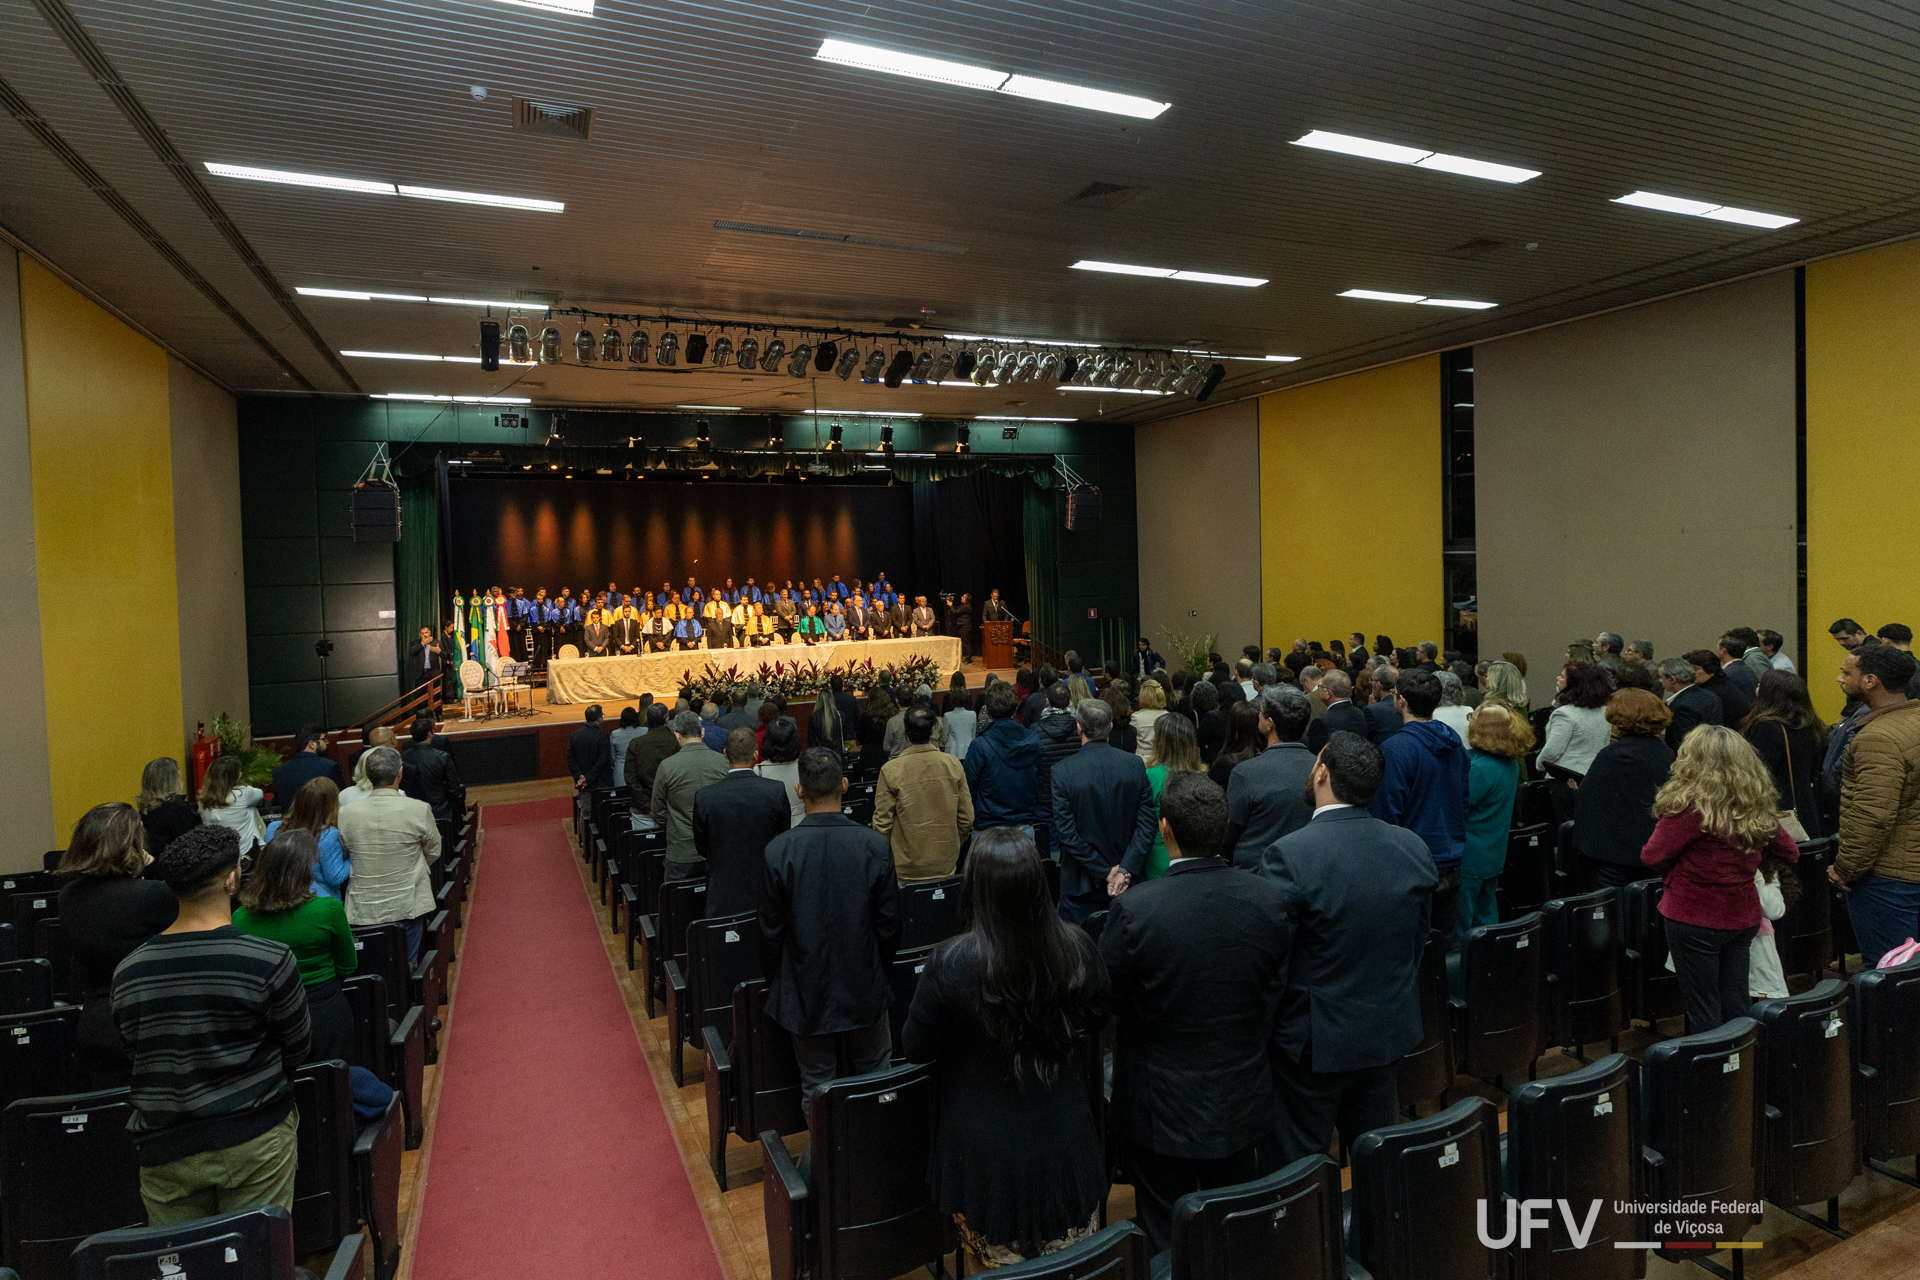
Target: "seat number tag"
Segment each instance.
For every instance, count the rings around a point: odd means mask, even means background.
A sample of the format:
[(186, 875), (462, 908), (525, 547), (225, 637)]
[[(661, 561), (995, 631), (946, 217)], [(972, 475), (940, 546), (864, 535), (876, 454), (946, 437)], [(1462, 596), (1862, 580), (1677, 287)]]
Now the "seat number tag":
[(1826, 1025), (1824, 1033), (1825, 1038), (1834, 1038), (1838, 1035), (1844, 1024), (1837, 1011), (1830, 1018)]
[(1592, 911), (1591, 918), (1595, 920), (1605, 920), (1607, 913), (1606, 908), (1602, 907)]
[(728, 929), (724, 935), (724, 941), (728, 943), (737, 943), (741, 941), (741, 936), (737, 930)]
[(1530, 946), (1530, 936), (1522, 935), (1515, 941), (1515, 950), (1524, 949)]
[(1729, 1059), (1723, 1064), (1723, 1073), (1730, 1073), (1738, 1071), (1740, 1067), (1740, 1056), (1737, 1052), (1730, 1055)]
[(891, 1103), (897, 1100), (898, 1095), (897, 1091), (889, 1091), (878, 1096), (877, 1101), (878, 1104), (886, 1104)]
[(360, 940), (356, 940), (354, 944), (354, 948), (356, 951), (360, 951), (364, 950), (364, 942)]
[(44, 898), (32, 899), (32, 909), (37, 910), (41, 910), (46, 908), (48, 904), (48, 900)]
[(61, 1122), (64, 1125), (73, 1125), (84, 1126), (87, 1122), (89, 1118), (88, 1114), (82, 1113), (75, 1115), (63, 1116)]
[(1602, 1093), (1597, 1099), (1593, 1111), (1595, 1117), (1613, 1113), (1613, 1106), (1608, 1093)]
[(1460, 1159), (1457, 1143), (1449, 1143), (1445, 1145), (1443, 1154), (1439, 1158), (1437, 1167), (1446, 1168), (1458, 1163)]
[(945, 900), (946, 896), (946, 890), (942, 889), (935, 889), (930, 895), (931, 900)]

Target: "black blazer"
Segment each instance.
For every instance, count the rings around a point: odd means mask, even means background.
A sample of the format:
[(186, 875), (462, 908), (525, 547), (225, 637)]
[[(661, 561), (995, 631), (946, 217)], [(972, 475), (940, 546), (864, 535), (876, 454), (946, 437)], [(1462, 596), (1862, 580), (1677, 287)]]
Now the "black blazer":
[(890, 1000), (889, 966), (899, 943), (899, 921), (894, 864), (889, 839), (839, 813), (811, 814), (769, 842), (762, 864), (758, 899), (762, 968), (768, 983), (767, 1011), (776, 1024), (797, 1035), (821, 1035), (866, 1028), (885, 1016)]
[[(434, 675), (440, 673), (443, 665), (441, 655), (429, 653), (430, 646), (416, 642), (409, 649), (406, 665), (407, 688), (410, 690), (424, 684)], [(425, 665), (429, 656), (433, 659), (431, 666)]]
[(757, 775), (750, 768), (730, 770), (724, 778), (695, 792), (692, 825), (695, 851), (707, 861), (708, 893), (705, 910), (710, 919), (756, 911), (760, 871), (768, 843), (792, 825), (785, 783)]
[(1324, 746), (1332, 733), (1338, 731), (1352, 732), (1370, 740), (1371, 723), (1367, 710), (1354, 704), (1350, 699), (1330, 707), (1320, 718), (1311, 721), (1306, 738), (1306, 745), (1317, 754)]
[(1278, 885), (1295, 930), (1284, 999), (1274, 1040), (1276, 1051), (1316, 1072), (1353, 1071), (1396, 1063), (1418, 1044), (1424, 1033), (1417, 976), (1428, 937), (1433, 893), (1438, 879), (1430, 851), (1418, 834), (1371, 817), (1363, 807), (1328, 811), (1274, 844), (1263, 860), (1259, 874)]
[(613, 786), (611, 748), (608, 734), (597, 725), (584, 725), (570, 735), (567, 750), (568, 768), (577, 781), (584, 780), (585, 789), (589, 790)]
[(1367, 705), (1366, 712), (1368, 723), (1367, 735), (1375, 745), (1379, 745), (1402, 728), (1404, 721), (1393, 699), (1384, 699)]
[(408, 747), (402, 754), (403, 769), (400, 788), (408, 796), (428, 804), (438, 822), (453, 822), (464, 808), (465, 791), (450, 753), (429, 743)]
[(1753, 699), (1723, 674), (1711, 678), (1701, 687), (1720, 700), (1723, 714), (1722, 723), (1730, 727), (1737, 725), (1750, 709)]
[(297, 792), (306, 782), (318, 777), (327, 777), (343, 790), (346, 784), (338, 764), (327, 756), (303, 751), (276, 767), (273, 772), (272, 785), (275, 801), (283, 810), (290, 807)]
[(1285, 985), (1292, 931), (1286, 920), (1286, 902), (1277, 885), (1241, 874), (1220, 858), (1178, 860), (1160, 880), (1133, 886), (1114, 900), (1099, 945), (1111, 981), (1116, 1030), (1109, 1126), (1153, 1151), (1180, 1158), (1219, 1159), (1268, 1135), (1274, 1116), (1269, 1047)]
[(1674, 696), (1668, 704), (1673, 716), (1666, 735), (1667, 745), (1676, 751), (1688, 732), (1702, 724), (1721, 725), (1725, 723), (1722, 701), (1708, 688), (1697, 684), (1683, 689)]
[(1104, 905), (1106, 873), (1118, 864), (1139, 880), (1144, 878), (1158, 820), (1150, 781), (1139, 755), (1121, 751), (1106, 742), (1090, 742), (1050, 768), (1052, 834), (1061, 864), (1061, 898)]
[(1651, 812), (1655, 794), (1668, 778), (1676, 754), (1662, 739), (1634, 736), (1616, 740), (1598, 752), (1575, 793), (1575, 844), (1586, 857), (1613, 864), (1642, 868), (1641, 853), (1657, 823)]
[(623, 617), (614, 622), (609, 629), (609, 651), (617, 655), (623, 646), (632, 646), (638, 653), (645, 638), (641, 631), (641, 623), (637, 620)]

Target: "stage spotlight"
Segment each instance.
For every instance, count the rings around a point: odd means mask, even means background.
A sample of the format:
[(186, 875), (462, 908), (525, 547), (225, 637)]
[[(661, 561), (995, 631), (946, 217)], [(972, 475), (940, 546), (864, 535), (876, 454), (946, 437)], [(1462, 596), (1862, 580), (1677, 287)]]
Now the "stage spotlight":
[(860, 361), (859, 352), (856, 346), (850, 345), (840, 353), (833, 371), (838, 378), (843, 381), (847, 380), (858, 366)]
[(1036, 380), (1043, 381), (1058, 381), (1062, 358), (1056, 352), (1048, 352), (1040, 360), (1035, 375)]
[(786, 352), (786, 345), (783, 340), (776, 335), (767, 345), (760, 361), (760, 367), (762, 371), (770, 373), (776, 372)]
[(480, 322), (480, 338), (479, 347), (481, 369), (491, 372), (499, 369), (500, 328), (498, 321), (484, 320)]
[(913, 363), (909, 376), (915, 384), (924, 384), (928, 381), (933, 367), (934, 359), (933, 353), (924, 350)]
[(584, 364), (593, 363), (596, 353), (596, 345), (593, 336), (589, 330), (584, 328), (578, 331), (574, 340), (574, 344), (579, 360)]
[(971, 452), (970, 439), (970, 425), (962, 423), (957, 427), (956, 444), (956, 453), (967, 454)]
[(1034, 379), (1039, 367), (1038, 357), (1030, 351), (1021, 355), (1014, 372), (1014, 380), (1018, 382), (1026, 382)]
[(708, 349), (709, 341), (705, 334), (695, 333), (690, 335), (687, 340), (684, 353), (686, 361), (689, 365), (701, 364), (705, 359)]
[(977, 359), (975, 353), (970, 350), (962, 350), (954, 361), (952, 372), (955, 379), (960, 380), (968, 379), (976, 369)]
[(507, 330), (507, 340), (510, 358), (516, 363), (530, 363), (532, 359), (532, 349), (528, 331), (524, 325), (515, 323)]
[(701, 448), (710, 445), (710, 425), (707, 419), (698, 419), (696, 423), (696, 442)]
[(997, 372), (995, 380), (997, 385), (1006, 386), (1014, 381), (1020, 357), (1018, 352), (1009, 349), (999, 352), (998, 357)]
[(1214, 363), (1209, 368), (1194, 397), (1196, 402), (1203, 402), (1208, 399), (1224, 377), (1225, 373), (1224, 364)]
[(952, 373), (955, 362), (954, 354), (949, 350), (943, 350), (938, 356), (934, 362), (932, 370), (925, 380), (936, 385), (947, 380)]
[(1133, 377), (1132, 385), (1139, 388), (1147, 388), (1159, 378), (1162, 369), (1158, 362), (1150, 359), (1142, 359), (1138, 373)]
[(1019, 439), (1019, 428), (1014, 426), (1002, 427), (1002, 439), (1010, 441)]
[(1060, 364), (1059, 380), (1061, 384), (1066, 385), (1074, 383), (1081, 371), (1083, 362), (1079, 355), (1069, 354), (1063, 357)]
[(796, 379), (805, 377), (812, 358), (812, 347), (804, 343), (794, 349), (789, 359), (787, 372), (789, 376)]
[(560, 345), (560, 334), (556, 327), (548, 326), (542, 330), (540, 341), (540, 361), (546, 364), (557, 364), (561, 362)]
[(712, 365), (717, 368), (723, 366), (731, 361), (733, 354), (733, 341), (724, 334), (713, 342), (710, 353)]
[(739, 343), (737, 364), (740, 369), (750, 370), (756, 367), (759, 353), (759, 345), (756, 338), (748, 336)]
[(842, 441), (843, 429), (840, 424), (834, 423), (830, 429), (829, 442), (827, 446), (827, 453), (838, 453), (842, 451)]
[(815, 350), (813, 359), (815, 371), (822, 373), (833, 371), (839, 355), (839, 348), (836, 341), (829, 339), (822, 341)]
[(879, 383), (888, 360), (883, 350), (876, 345), (867, 358), (861, 372), (861, 380), (868, 384)]
[(1170, 359), (1166, 364), (1160, 376), (1155, 382), (1152, 389), (1165, 393), (1171, 391), (1180, 379), (1181, 374), (1177, 361)]
[(892, 425), (884, 425), (881, 430), (882, 453), (890, 460), (894, 454), (894, 429)]
[(986, 350), (977, 355), (971, 374), (971, 380), (975, 385), (984, 387), (993, 381), (996, 371), (996, 356), (992, 350)]
[(671, 366), (677, 363), (679, 342), (677, 335), (670, 331), (663, 334), (658, 342), (656, 350), (656, 359), (658, 364), (662, 366)]
[(914, 357), (905, 347), (898, 349), (886, 369), (884, 376), (884, 385), (891, 389), (898, 388), (914, 364)]
[(600, 359), (607, 362), (623, 362), (624, 344), (621, 334), (610, 325), (603, 333), (600, 340)]
[(772, 431), (767, 442), (767, 448), (778, 453), (784, 449), (784, 437), (777, 425)]

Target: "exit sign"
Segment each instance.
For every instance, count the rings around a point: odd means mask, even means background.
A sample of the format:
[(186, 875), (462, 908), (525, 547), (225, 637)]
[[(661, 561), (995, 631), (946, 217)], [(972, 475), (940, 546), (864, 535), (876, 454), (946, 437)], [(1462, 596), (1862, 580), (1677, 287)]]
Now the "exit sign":
[(1097, 608), (1089, 608), (1087, 612), (1088, 619), (1097, 619), (1098, 615), (1098, 612)]

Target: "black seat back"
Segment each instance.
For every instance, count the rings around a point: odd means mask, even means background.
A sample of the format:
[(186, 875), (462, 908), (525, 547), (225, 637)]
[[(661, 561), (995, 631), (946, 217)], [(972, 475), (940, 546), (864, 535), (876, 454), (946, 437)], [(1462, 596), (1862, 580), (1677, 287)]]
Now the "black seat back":
[(139, 1191), (139, 1163), (127, 1124), (132, 1112), (129, 1089), (121, 1089), (73, 1095), (22, 1099), (9, 1105), (0, 1119), (0, 1222), (5, 1224), (0, 1261), (18, 1271), (23, 1280), (65, 1280), (67, 1259), (81, 1240), (97, 1232), (144, 1224), (148, 1218)]
[[(1646, 1199), (1660, 1201), (1697, 1200), (1754, 1203), (1761, 1199), (1760, 1175), (1763, 1092), (1760, 1086), (1760, 1028), (1751, 1018), (1739, 1017), (1712, 1031), (1661, 1041), (1644, 1050), (1642, 1062), (1642, 1145), (1659, 1157), (1648, 1161), (1642, 1186)], [(1739, 1239), (1760, 1215), (1726, 1212), (1719, 1215), (1721, 1239)]]
[(1855, 1088), (1864, 1147), (1868, 1158), (1885, 1161), (1920, 1152), (1920, 959), (1899, 966), (1862, 972), (1851, 979), (1853, 996), (1852, 1041), (1857, 1074)]
[(389, 1001), (389, 1017), (398, 1017), (409, 1007), (410, 965), (408, 961), (405, 924), (399, 921), (370, 926), (355, 926), (352, 930), (357, 956), (356, 975), (377, 974), (383, 978)]
[(769, 1129), (783, 1135), (800, 1132), (808, 1127), (802, 1100), (801, 1079), (790, 1035), (766, 1013), (767, 983), (760, 978), (735, 987), (733, 1012), (734, 1068), (738, 1075), (735, 1133), (750, 1142)]
[(902, 1045), (904, 1028), (913, 999), (934, 948), (928, 947), (910, 951), (904, 950), (897, 952), (889, 968), (891, 999), (889, 1013), (893, 1050), (893, 1061), (896, 1065), (905, 1061)]
[[(1509, 833), (1507, 859), (1498, 883), (1498, 903), (1500, 917), (1505, 920), (1537, 910), (1552, 896), (1553, 874), (1553, 836), (1550, 826), (1544, 820), (1517, 827)], [(1516, 812), (1522, 810), (1528, 790), (1538, 784), (1529, 782), (1521, 790), (1521, 802), (1516, 803)]]
[(1144, 1231), (1130, 1220), (1105, 1227), (1086, 1240), (1056, 1252), (997, 1269), (993, 1275), (1014, 1280), (1147, 1280), (1151, 1273), (1151, 1249)]
[(1550, 779), (1537, 775), (1521, 785), (1516, 798), (1514, 820), (1517, 827), (1550, 826), (1553, 819)]
[(8, 918), (15, 927), (17, 941), (24, 945), (31, 945), (29, 940), (34, 939), (36, 926), (42, 919), (55, 918), (58, 914), (58, 886), (51, 886), (13, 893), (9, 900)]
[(1401, 1061), (1399, 1071), (1399, 1100), (1403, 1107), (1437, 1098), (1452, 1084), (1454, 1076), (1453, 1048), (1447, 1022), (1448, 1009), (1445, 934), (1431, 929), (1418, 971), (1418, 988), (1422, 1017), (1422, 1039)]
[(189, 1280), (216, 1277), (220, 1280), (284, 1280), (293, 1275), (295, 1259), (291, 1218), (287, 1210), (274, 1205), (172, 1226), (110, 1231), (88, 1238), (73, 1254), (71, 1280), (149, 1280), (170, 1274)]
[(664, 831), (655, 830), (635, 832), (630, 835), (630, 847), (638, 862), (634, 878), (639, 890), (640, 913), (645, 916), (658, 915), (660, 891), (664, 881), (666, 843)]
[(9, 962), (20, 958), (16, 930), (10, 921), (0, 921), (0, 962)]
[(1826, 979), (1801, 995), (1763, 1001), (1753, 1012), (1761, 1030), (1763, 1076), (1761, 1083), (1765, 1107), (1764, 1164), (1766, 1199), (1789, 1206), (1819, 1202), (1838, 1196), (1861, 1170), (1861, 1151), (1853, 1114), (1851, 1042), (1845, 1027), (1852, 1017), (1850, 989), (1838, 979)]
[(1458, 964), (1459, 982), (1453, 1005), (1459, 1072), (1490, 1082), (1504, 1082), (1507, 1077), (1527, 1076), (1549, 1043), (1545, 1007), (1546, 954), (1543, 917), (1535, 910), (1508, 922), (1472, 929), (1464, 943)]
[(733, 994), (738, 984), (762, 977), (758, 945), (760, 935), (755, 912), (721, 918), (696, 920), (687, 928), (687, 984), (692, 1016), (679, 1030), (687, 1044), (701, 1045), (703, 1027), (715, 1026), (724, 1044), (731, 1042)]
[(1282, 1276), (1304, 1280), (1340, 1280), (1345, 1274), (1342, 1217), (1341, 1169), (1329, 1156), (1317, 1155), (1298, 1160), (1272, 1175), (1257, 1181), (1183, 1195), (1173, 1207), (1172, 1280)]
[(62, 922), (57, 916), (40, 919), (35, 925), (33, 952), (35, 957), (45, 959), (51, 964), (53, 992), (56, 999), (67, 1000), (72, 992), (70, 953)]
[(388, 997), (385, 978), (377, 973), (356, 975), (342, 982), (342, 989), (350, 1010), (353, 1034), (351, 1064), (363, 1067), (383, 1080), (389, 1080), (390, 1029)]
[(50, 961), (41, 957), (0, 963), (0, 1016), (49, 1009), (53, 1003), (53, 967)]
[(1819, 974), (1834, 962), (1833, 888), (1827, 877), (1836, 842), (1831, 837), (1807, 842), (1800, 849), (1800, 856), (1793, 868), (1802, 892), (1784, 917), (1774, 923), (1775, 944), (1784, 975)]
[(816, 1200), (817, 1275), (846, 1280), (890, 1280), (938, 1258), (947, 1249), (951, 1220), (939, 1211), (925, 1176), (932, 1156), (938, 1090), (931, 1065), (918, 1064), (832, 1081), (814, 1101), (811, 1186)]
[(1655, 878), (1630, 883), (1620, 891), (1623, 938), (1623, 981), (1627, 1017), (1651, 1023), (1683, 1014), (1684, 1007), (1677, 974), (1667, 969), (1668, 947), (1665, 935), (1665, 921), (1657, 909), (1664, 892), (1664, 880)]
[(0, 873), (0, 900), (10, 899), (14, 894), (43, 893), (57, 896), (62, 884), (62, 878), (53, 874), (50, 870)]
[(80, 1013), (79, 1006), (59, 1005), (48, 1009), (0, 1017), (0, 1108), (19, 1099), (73, 1093), (81, 1083), (75, 1059)]
[(1610, 887), (1549, 901), (1542, 909), (1546, 930), (1548, 960), (1547, 991), (1552, 1042), (1565, 1046), (1577, 1046), (1611, 1038), (1627, 1026), (1620, 979), (1623, 933), (1621, 928), (1619, 894)]
[(659, 932), (663, 954), (658, 958), (660, 962), (676, 961), (685, 971), (689, 928), (694, 921), (704, 918), (708, 885), (705, 878), (673, 881), (662, 886), (660, 899)]
[(1566, 1201), (1587, 1239), (1576, 1245), (1561, 1214), (1548, 1212), (1548, 1232), (1533, 1231), (1529, 1249), (1512, 1248), (1518, 1280), (1555, 1280), (1563, 1276), (1585, 1280), (1628, 1280), (1644, 1272), (1644, 1256), (1639, 1250), (1614, 1250), (1612, 1242), (1645, 1239), (1638, 1216), (1616, 1212), (1615, 1205), (1635, 1201), (1640, 1158), (1639, 1067), (1627, 1056), (1615, 1052), (1576, 1072), (1517, 1086), (1509, 1096), (1507, 1139), (1508, 1192), (1514, 1200)]
[(941, 879), (899, 885), (901, 925), (901, 949), (908, 950), (930, 946), (951, 936), (957, 931), (961, 880), (958, 875)]
[(1477, 1231), (1478, 1202), (1498, 1203), (1500, 1192), (1498, 1108), (1484, 1097), (1465, 1099), (1432, 1117), (1369, 1131), (1351, 1144), (1353, 1205), (1350, 1250), (1377, 1280), (1493, 1280), (1504, 1268), (1500, 1255), (1480, 1242)]
[(356, 1219), (352, 1161), (356, 1129), (349, 1065), (338, 1060), (303, 1064), (293, 1076), (294, 1099), (298, 1113), (297, 1166), (292, 1210), (296, 1252), (302, 1257), (328, 1250), (353, 1231)]

